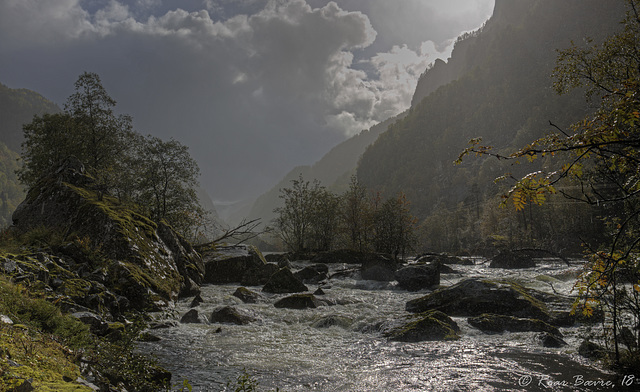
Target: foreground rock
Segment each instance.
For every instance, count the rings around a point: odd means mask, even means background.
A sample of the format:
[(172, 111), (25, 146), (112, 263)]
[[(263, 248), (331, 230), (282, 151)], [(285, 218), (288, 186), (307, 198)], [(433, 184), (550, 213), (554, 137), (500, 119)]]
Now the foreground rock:
[(460, 328), (449, 316), (439, 311), (432, 310), (426, 312), (406, 317), (401, 325), (393, 328), (385, 333), (385, 336), (392, 340), (407, 342), (454, 340), (459, 339)]
[(555, 336), (559, 337), (563, 336), (557, 328), (543, 321), (537, 319), (521, 318), (510, 316), (491, 314), (483, 314), (479, 316), (468, 318), (467, 320), (470, 325), (485, 332), (495, 332), (497, 333), (506, 331), (513, 332), (546, 332)]
[(546, 294), (527, 289), (512, 282), (475, 279), (468, 279), (449, 287), (439, 289), (427, 295), (407, 302), (406, 310), (413, 313), (418, 313), (430, 310), (439, 310), (451, 316), (478, 316), (484, 313), (489, 313), (527, 318), (532, 318), (547, 321), (550, 317), (548, 309), (542, 301), (534, 295), (547, 296)]
[(281, 268), (272, 275), (262, 289), (264, 292), (280, 294), (285, 293), (295, 293), (308, 291), (308, 288), (287, 268)]
[(256, 321), (256, 318), (248, 314), (244, 313), (237, 309), (230, 306), (226, 306), (219, 309), (215, 310), (212, 314), (210, 318), (210, 323), (224, 323), (240, 325), (245, 325), (250, 323)]
[[(198, 253), (168, 225), (154, 222), (124, 205), (119, 200), (103, 192), (94, 179), (86, 174), (83, 166), (76, 158), (69, 158), (61, 166), (39, 179), (13, 214), (13, 228), (19, 232), (47, 229), (63, 233), (71, 233), (69, 242), (55, 251), (74, 261), (69, 266), (82, 279), (99, 283), (102, 287), (128, 299), (128, 305), (137, 310), (156, 310), (160, 303), (176, 300), (179, 296), (195, 295), (203, 280), (204, 266)], [(68, 284), (68, 278), (57, 279), (51, 276), (37, 276), (46, 284), (61, 286)], [(49, 270), (44, 259), (42, 265)]]
[(394, 277), (398, 282), (398, 286), (409, 291), (416, 291), (424, 289), (437, 287), (440, 283), (440, 270), (438, 265), (428, 264), (430, 265), (420, 265), (404, 267), (396, 271)]
[(291, 296), (285, 297), (277, 301), (274, 305), (277, 308), (304, 309), (311, 308), (316, 308), (322, 304), (317, 300), (313, 294), (296, 294)]
[(269, 278), (278, 268), (274, 263), (267, 263), (262, 254), (254, 246), (242, 244), (238, 245), (224, 246), (220, 245), (201, 249), (205, 269), (204, 282), (214, 284), (238, 283), (248, 286), (252, 286), (265, 284)]

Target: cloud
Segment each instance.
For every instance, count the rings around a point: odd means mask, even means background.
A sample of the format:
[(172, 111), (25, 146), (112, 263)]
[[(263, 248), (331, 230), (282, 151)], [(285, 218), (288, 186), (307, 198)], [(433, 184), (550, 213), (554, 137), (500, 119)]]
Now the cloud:
[[(438, 53), (436, 44), (424, 40), (385, 47), (379, 44), (387, 39), (379, 35), (386, 27), (365, 13), (347, 7), (351, 1), (279, 0), (221, 0), (183, 1), (133, 0), (128, 2), (112, 0), (81, 1), (77, 0), (0, 0), (0, 74), (13, 86), (31, 88), (61, 103), (72, 93), (73, 82), (83, 70), (99, 73), (107, 90), (118, 102), (119, 111), (131, 114), (138, 130), (165, 138), (173, 137), (188, 145), (201, 166), (202, 182), (217, 199), (230, 199), (263, 192), (295, 165), (313, 163), (339, 141), (407, 108), (418, 77)], [(394, 9), (379, 0), (372, 0), (362, 11)], [(407, 4), (419, 4), (413, 0), (407, 0)], [(381, 49), (365, 56), (373, 48)]]

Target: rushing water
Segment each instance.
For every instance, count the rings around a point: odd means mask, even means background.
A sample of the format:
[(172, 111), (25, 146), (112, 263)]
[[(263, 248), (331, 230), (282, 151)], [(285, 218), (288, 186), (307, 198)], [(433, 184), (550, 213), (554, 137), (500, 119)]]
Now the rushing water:
[[(406, 302), (428, 292), (410, 293), (395, 287), (395, 283), (384, 283), (360, 280), (356, 277), (332, 278), (325, 286), (326, 295), (318, 297), (334, 305), (302, 310), (274, 308), (273, 303), (284, 295), (263, 294), (264, 300), (255, 304), (245, 304), (232, 295), (238, 285), (210, 285), (202, 288), (203, 303), (197, 308), (201, 314), (209, 316), (218, 306), (232, 305), (255, 316), (259, 321), (244, 326), (212, 324), (181, 324), (174, 327), (151, 331), (163, 340), (156, 343), (140, 343), (139, 350), (155, 355), (164, 366), (173, 373), (175, 383), (187, 378), (195, 391), (222, 391), (228, 380), (234, 380), (244, 369), (256, 379), (264, 390), (279, 388), (283, 391), (489, 391), (514, 390), (531, 391), (544, 390), (567, 391), (620, 390), (622, 381), (576, 354), (582, 335), (589, 333), (586, 327), (561, 329), (568, 346), (559, 349), (545, 348), (536, 340), (536, 333), (516, 333), (486, 334), (468, 325), (465, 318), (454, 318), (462, 330), (461, 339), (453, 342), (431, 342), (409, 343), (387, 341), (380, 331), (385, 323), (407, 314), (404, 309)], [(448, 285), (471, 276), (509, 277), (531, 288), (569, 294), (580, 266), (571, 267), (549, 260), (542, 263), (535, 269), (507, 271), (489, 268), (485, 265), (453, 266), (460, 274), (442, 274), (441, 285)], [(325, 316), (341, 316), (339, 324), (326, 328), (318, 328), (316, 322)], [(169, 318), (177, 319), (189, 309), (189, 299), (179, 302)], [(332, 269), (349, 268), (344, 265), (333, 265)], [(260, 287), (249, 287), (254, 291), (260, 292)]]

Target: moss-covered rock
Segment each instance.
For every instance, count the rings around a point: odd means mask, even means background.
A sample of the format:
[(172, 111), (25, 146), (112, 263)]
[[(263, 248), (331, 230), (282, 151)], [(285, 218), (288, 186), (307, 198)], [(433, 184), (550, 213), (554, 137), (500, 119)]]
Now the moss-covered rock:
[(478, 279), (467, 279), (449, 287), (439, 289), (427, 295), (407, 302), (406, 310), (413, 313), (418, 313), (430, 310), (439, 310), (452, 316), (478, 316), (484, 313), (488, 313), (538, 319), (546, 321), (550, 318), (549, 311), (543, 302), (536, 297), (537, 294), (544, 295), (528, 289), (513, 282)]
[(431, 341), (450, 340), (456, 340), (460, 338), (459, 334), (460, 329), (455, 321), (445, 314), (439, 311), (433, 310), (405, 317), (402, 321), (402, 324), (385, 332), (385, 336), (392, 340), (407, 342)]
[[(192, 292), (194, 284), (202, 284), (204, 267), (200, 257), (187, 242), (163, 222), (155, 223), (137, 211), (135, 206), (123, 204), (117, 199), (100, 191), (94, 180), (84, 172), (84, 167), (77, 160), (68, 159), (64, 164), (39, 180), (29, 191), (25, 200), (13, 214), (14, 228), (23, 233), (43, 227), (65, 235), (59, 248), (62, 253), (70, 254), (77, 262), (85, 266), (83, 274), (90, 275), (96, 270), (108, 272), (102, 279), (105, 285), (130, 299), (131, 305), (140, 309), (145, 309), (158, 302), (154, 295), (165, 301), (176, 299), (179, 294)], [(78, 293), (81, 285), (73, 288)]]

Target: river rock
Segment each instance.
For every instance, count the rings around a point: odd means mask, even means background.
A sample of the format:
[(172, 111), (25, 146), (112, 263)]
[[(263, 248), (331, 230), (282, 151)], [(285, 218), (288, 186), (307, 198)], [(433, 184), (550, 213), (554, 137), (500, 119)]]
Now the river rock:
[(440, 284), (440, 273), (438, 265), (417, 265), (415, 266), (407, 266), (400, 269), (395, 272), (394, 277), (398, 282), (398, 286), (409, 291), (416, 291), (428, 288), (432, 288)]
[(269, 277), (277, 270), (276, 264), (267, 263), (258, 249), (250, 245), (240, 244), (225, 246), (219, 245), (201, 250), (205, 268), (204, 282), (214, 284), (239, 283), (243, 285), (250, 286), (264, 284), (268, 281)]
[(206, 317), (207, 316), (202, 315), (195, 309), (191, 309), (186, 313), (184, 314), (180, 320), (181, 323), (197, 323), (208, 324), (209, 322)]
[(248, 303), (256, 303), (261, 297), (261, 295), (244, 287), (238, 287), (232, 295), (243, 301), (241, 302)]
[(554, 334), (547, 332), (542, 332), (535, 337), (540, 343), (543, 347), (552, 348), (559, 348), (567, 345), (567, 343), (560, 337)]
[(538, 319), (545, 321), (549, 320), (549, 313), (544, 303), (534, 296), (538, 294), (547, 298), (548, 294), (525, 288), (512, 282), (477, 279), (467, 279), (449, 287), (439, 289), (422, 297), (407, 302), (406, 310), (413, 313), (418, 313), (430, 310), (439, 310), (451, 316), (478, 316), (484, 313), (488, 313)]
[(491, 259), (490, 268), (520, 269), (525, 268), (533, 268), (537, 266), (531, 255), (526, 252), (503, 251)]
[(424, 254), (416, 259), (416, 263), (421, 264), (427, 263), (430, 264), (443, 264), (466, 265), (473, 265), (473, 260), (461, 258), (456, 256), (445, 254)]
[(317, 308), (320, 304), (313, 294), (296, 294), (283, 298), (274, 303), (274, 305), (277, 308), (304, 309), (311, 308)]
[(337, 326), (346, 329), (352, 324), (352, 320), (346, 317), (337, 315), (328, 315), (330, 316), (325, 316), (315, 321), (311, 325), (312, 327), (320, 329), (324, 328), (328, 328), (333, 326)]
[(306, 283), (317, 283), (324, 280), (328, 279), (328, 275), (329, 267), (325, 264), (313, 264), (315, 265), (308, 266), (294, 273), (297, 278)]
[(197, 294), (193, 299), (191, 302), (189, 307), (192, 308), (199, 306), (200, 304), (204, 302), (204, 301), (200, 294)]
[(501, 332), (505, 331), (514, 332), (526, 332), (530, 331), (535, 332), (546, 332), (554, 335), (560, 337), (562, 336), (559, 329), (543, 321), (537, 319), (521, 318), (510, 316), (491, 314), (482, 314), (482, 315), (466, 319), (470, 325), (485, 332)]
[(589, 359), (594, 360), (599, 360), (605, 358), (607, 355), (607, 350), (603, 347), (595, 343), (588, 340), (583, 340), (578, 349), (578, 353), (582, 356)]
[(370, 253), (367, 258), (362, 261), (361, 274), (362, 279), (366, 280), (383, 281), (392, 281), (397, 268), (397, 263), (393, 258), (380, 254)]
[(214, 311), (213, 312), (210, 319), (210, 323), (223, 323), (241, 325), (245, 325), (250, 323), (256, 321), (256, 318), (240, 311), (236, 307), (226, 306), (221, 308)]
[(308, 291), (308, 288), (287, 268), (281, 268), (269, 278), (268, 282), (264, 286), (262, 290), (266, 292), (279, 294), (284, 293), (295, 293)]
[(460, 338), (459, 334), (460, 329), (455, 321), (445, 314), (439, 311), (433, 310), (405, 317), (402, 324), (391, 329), (384, 333), (391, 340), (408, 342), (451, 340), (456, 340)]

